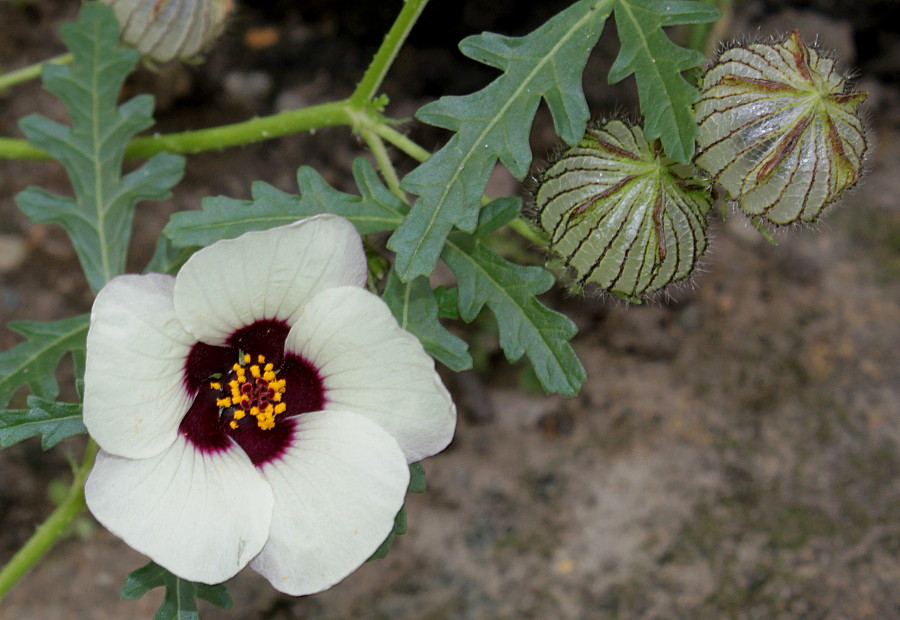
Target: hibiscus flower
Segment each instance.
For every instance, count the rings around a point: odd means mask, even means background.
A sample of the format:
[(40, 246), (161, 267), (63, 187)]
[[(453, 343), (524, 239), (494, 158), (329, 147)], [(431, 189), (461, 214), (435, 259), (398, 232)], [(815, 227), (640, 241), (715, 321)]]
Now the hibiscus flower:
[(85, 377), (84, 422), (101, 449), (85, 490), (88, 507), (102, 524), (136, 550), (184, 579), (211, 584), (227, 580), (248, 564), (283, 592), (295, 595), (317, 592), (334, 585), (366, 561), (388, 535), (406, 494), (410, 464), (441, 451), (451, 441), (456, 417), (454, 405), (417, 338), (400, 328), (383, 300), (363, 288), (368, 273), (360, 236), (346, 219), (325, 215), (219, 242), (197, 252), (174, 277), (155, 274), (117, 276), (100, 291), (92, 310)]

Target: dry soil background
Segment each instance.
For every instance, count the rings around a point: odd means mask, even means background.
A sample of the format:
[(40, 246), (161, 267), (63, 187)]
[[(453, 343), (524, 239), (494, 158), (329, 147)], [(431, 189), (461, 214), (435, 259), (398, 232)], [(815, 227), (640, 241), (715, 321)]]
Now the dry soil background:
[[(575, 344), (590, 374), (582, 394), (573, 401), (522, 392), (523, 375), (497, 355), (489, 331), (469, 335), (479, 341), (483, 362), (479, 371), (448, 380), (462, 406), (458, 434), (449, 450), (425, 463), (429, 492), (409, 500), (410, 532), (399, 540), (388, 559), (368, 564), (332, 591), (298, 600), (279, 595), (249, 570), (231, 582), (234, 611), (201, 608), (203, 619), (239, 619), (744, 618), (900, 618), (900, 326), (900, 40), (897, 2), (740, 2), (727, 34), (756, 37), (796, 28), (843, 54), (871, 95), (868, 107), (875, 143), (866, 179), (818, 228), (789, 231), (774, 248), (736, 218), (713, 221), (714, 244), (701, 275), (673, 299), (638, 307), (551, 293), (546, 301), (571, 315), (582, 330)], [(142, 70), (130, 83), (130, 90), (154, 92), (160, 107), (158, 131), (201, 127), (340, 98), (350, 93), (400, 2), (247, 2), (222, 43), (202, 67), (167, 66), (159, 76)], [(66, 180), (54, 164), (0, 161), (0, 326), (14, 319), (60, 319), (89, 309), (91, 300), (67, 239), (55, 228), (32, 226), (16, 209), (12, 197), (31, 183), (66, 193)], [(334, 185), (352, 191), (349, 166), (362, 149), (348, 131), (337, 129), (192, 158), (174, 199), (140, 207), (131, 269), (140, 270), (170, 212), (199, 206), (200, 197), (216, 194), (246, 197), (255, 178), (295, 192), (294, 170), (312, 164)], [(2, 618), (36, 620), (151, 618), (161, 593), (137, 602), (117, 601), (122, 581), (145, 560), (86, 518), (6, 600)], [(463, 58), (454, 47), (459, 38), (488, 28), (511, 35), (525, 33), (567, 2), (492, 2), (433, 0), (387, 82), (392, 116), (409, 117), (419, 105), (442, 94), (464, 94), (485, 84), (493, 72)], [(52, 508), (46, 485), (66, 479), (66, 455), (80, 452), (76, 438), (47, 455), (34, 440), (0, 452), (0, 561), (8, 558)], [(62, 51), (54, 29), (78, 10), (75, 0), (0, 0), (0, 69), (14, 69)], [(586, 90), (596, 117), (634, 108), (633, 85), (608, 87), (604, 76), (616, 48), (612, 35), (605, 36), (586, 73)], [(63, 119), (61, 106), (32, 83), (0, 96), (0, 136), (20, 136), (15, 120), (33, 110)], [(533, 136), (537, 160), (556, 146), (548, 118), (542, 112)], [(446, 136), (412, 122), (410, 135), (431, 149)], [(517, 193), (519, 186), (501, 172), (492, 180), (494, 193)], [(0, 327), (0, 350), (15, 345), (17, 336)]]

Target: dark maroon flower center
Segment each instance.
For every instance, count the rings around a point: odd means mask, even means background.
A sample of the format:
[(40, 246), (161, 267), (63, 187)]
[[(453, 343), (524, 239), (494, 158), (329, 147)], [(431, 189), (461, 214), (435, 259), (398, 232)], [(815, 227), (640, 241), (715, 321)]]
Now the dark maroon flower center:
[(230, 448), (232, 439), (242, 448), (257, 467), (280, 457), (290, 444), (295, 432), (294, 417), (303, 413), (321, 410), (325, 404), (324, 384), (316, 368), (304, 358), (284, 351), (284, 343), (290, 328), (283, 321), (261, 320), (234, 332), (224, 346), (213, 346), (202, 343), (195, 344), (187, 357), (184, 372), (185, 387), (195, 400), (180, 424), (179, 432), (196, 447), (205, 452), (216, 452)]

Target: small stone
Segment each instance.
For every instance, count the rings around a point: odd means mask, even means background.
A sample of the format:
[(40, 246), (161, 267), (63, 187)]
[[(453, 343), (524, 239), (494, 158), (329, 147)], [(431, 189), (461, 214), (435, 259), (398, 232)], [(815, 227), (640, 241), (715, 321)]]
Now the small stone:
[(271, 91), (273, 85), (271, 76), (266, 73), (259, 71), (246, 72), (240, 71), (234, 71), (227, 74), (224, 80), (224, 89), (228, 96), (236, 101), (250, 105), (267, 96)]
[(10, 273), (18, 269), (23, 264), (28, 252), (27, 245), (25, 239), (15, 235), (7, 234), (0, 234), (0, 274)]

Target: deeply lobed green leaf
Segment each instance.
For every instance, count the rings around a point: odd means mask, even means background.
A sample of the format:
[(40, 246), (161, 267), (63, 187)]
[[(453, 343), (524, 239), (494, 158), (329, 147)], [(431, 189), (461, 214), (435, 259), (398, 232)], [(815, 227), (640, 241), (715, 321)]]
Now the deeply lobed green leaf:
[(155, 156), (138, 169), (123, 177), (121, 173), (125, 148), (132, 137), (152, 124), (152, 96), (139, 96), (117, 107), (117, 99), (122, 85), (140, 57), (135, 50), (120, 48), (118, 25), (110, 8), (97, 2), (82, 6), (77, 23), (62, 26), (62, 37), (74, 57), (72, 67), (50, 64), (43, 68), (44, 87), (63, 101), (71, 117), (72, 126), (68, 127), (36, 114), (22, 119), (20, 126), (32, 145), (47, 151), (65, 167), (75, 192), (75, 199), (55, 195), (38, 188), (28, 188), (16, 197), (17, 205), (35, 222), (60, 224), (69, 235), (92, 289), (97, 291), (112, 277), (124, 271), (135, 205), (138, 200), (166, 198), (183, 175), (184, 159), (164, 152)]
[(586, 377), (585, 371), (568, 341), (575, 335), (577, 328), (567, 317), (548, 308), (539, 302), (535, 296), (548, 290), (554, 283), (554, 277), (541, 267), (525, 267), (513, 264), (490, 250), (481, 239), (502, 222), (518, 214), (518, 204), (505, 198), (493, 202), (483, 210), (481, 224), (472, 235), (459, 232), (450, 235), (441, 257), (458, 279), (458, 308), (460, 316), (467, 322), (473, 321), (485, 305), (491, 309), (499, 326), (500, 344), (509, 360), (514, 362), (526, 354), (546, 392), (573, 396), (577, 394)]
[(75, 403), (61, 403), (43, 399), (35, 396), (28, 396), (28, 409), (0, 411), (0, 448), (4, 449), (23, 440), (36, 436), (42, 436), (42, 449), (48, 450), (64, 439), (74, 435), (88, 432), (82, 421), (82, 405)]
[(651, 140), (659, 138), (669, 156), (680, 162), (690, 162), (698, 129), (693, 118), (692, 105), (699, 97), (699, 90), (682, 77), (681, 72), (702, 64), (706, 59), (700, 52), (680, 47), (671, 41), (662, 29), (665, 26), (711, 22), (722, 16), (717, 8), (699, 0), (615, 0), (615, 20), (622, 48), (609, 74), (609, 83), (614, 84), (633, 74), (636, 78), (646, 137)]
[(401, 327), (418, 337), (427, 353), (449, 368), (457, 372), (471, 368), (473, 363), (466, 342), (455, 336), (445, 329), (438, 320), (439, 310), (438, 302), (427, 278), (421, 277), (404, 284), (393, 271), (389, 274), (383, 297), (390, 308)]
[[(27, 338), (27, 340), (0, 354), (0, 408), (8, 404), (15, 390), (22, 385), (27, 385), (35, 395), (51, 399), (55, 398), (59, 392), (55, 371), (62, 356), (68, 352), (81, 353), (76, 356), (76, 362), (82, 361), (90, 315), (84, 314), (55, 322), (23, 321), (9, 323), (8, 327)], [(76, 367), (76, 374), (81, 371)]]
[(395, 229), (402, 221), (407, 207), (383, 185), (371, 164), (364, 157), (354, 160), (353, 174), (362, 195), (356, 196), (333, 189), (313, 168), (303, 167), (298, 170), (297, 179), (300, 192), (299, 196), (283, 192), (263, 182), (253, 183), (251, 201), (244, 201), (223, 197), (206, 198), (203, 202), (201, 211), (180, 212), (173, 215), (163, 233), (177, 246), (206, 246), (220, 239), (232, 238), (249, 231), (268, 229), (322, 213), (331, 213), (345, 217), (354, 223), (361, 235)]
[(131, 600), (139, 599), (151, 590), (161, 586), (165, 588), (164, 600), (153, 619), (157, 620), (199, 620), (196, 599), (200, 598), (220, 608), (229, 609), (234, 605), (224, 585), (208, 585), (187, 581), (176, 576), (154, 562), (150, 563), (130, 574), (121, 590), (121, 598)]
[(527, 172), (532, 158), (528, 139), (532, 121), (542, 98), (548, 103), (558, 134), (571, 145), (581, 137), (589, 116), (581, 84), (581, 75), (589, 53), (599, 37), (614, 0), (580, 0), (525, 37), (515, 38), (487, 33), (465, 39), (459, 47), (466, 56), (502, 70), (503, 74), (482, 90), (464, 97), (445, 97), (422, 108), (417, 115), (420, 120), (456, 132), (449, 142), (403, 179), (402, 188), (420, 197), (406, 219), (389, 241), (388, 247), (397, 253), (396, 273), (404, 281), (431, 274), (452, 227), (471, 232), (476, 226), (483, 192), (490, 174), (498, 159), (521, 181)]

